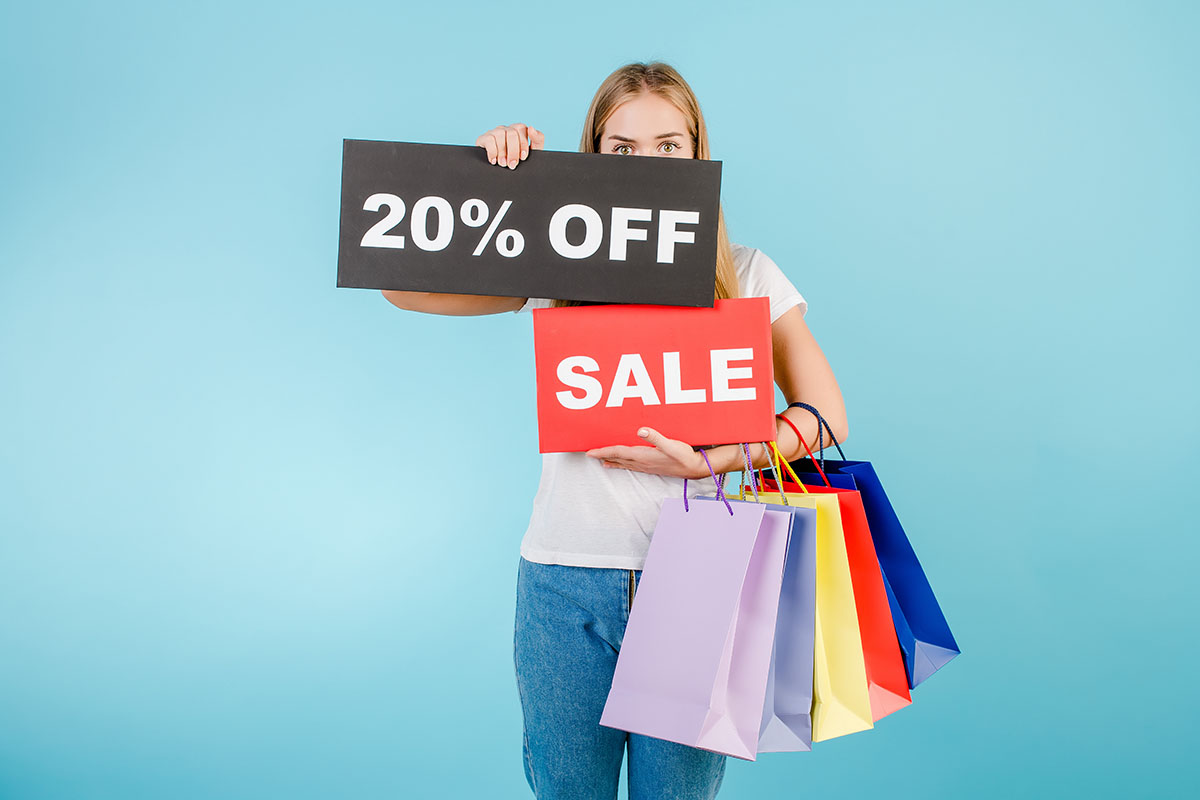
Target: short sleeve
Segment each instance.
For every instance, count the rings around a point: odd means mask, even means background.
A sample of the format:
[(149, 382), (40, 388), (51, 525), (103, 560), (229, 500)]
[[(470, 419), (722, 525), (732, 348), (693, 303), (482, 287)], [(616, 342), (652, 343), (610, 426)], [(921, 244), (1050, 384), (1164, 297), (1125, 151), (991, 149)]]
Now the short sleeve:
[(773, 323), (793, 306), (800, 306), (802, 316), (807, 313), (807, 302), (801, 294), (774, 261), (760, 250), (736, 244), (732, 244), (741, 297), (767, 297), (769, 301), (771, 322)]
[(553, 300), (545, 298), (527, 298), (525, 303), (519, 308), (512, 313), (527, 313), (539, 308), (548, 308), (552, 306)]

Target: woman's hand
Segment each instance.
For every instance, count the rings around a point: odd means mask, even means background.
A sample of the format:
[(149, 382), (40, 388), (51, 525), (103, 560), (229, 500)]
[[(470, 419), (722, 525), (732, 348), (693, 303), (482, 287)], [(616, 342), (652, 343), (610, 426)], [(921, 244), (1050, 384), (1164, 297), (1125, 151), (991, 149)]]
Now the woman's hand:
[(650, 428), (642, 427), (637, 434), (651, 446), (613, 446), (589, 450), (586, 454), (600, 460), (605, 468), (622, 468), (641, 472), (693, 479), (708, 477), (709, 472), (702, 455), (685, 442), (668, 438)]
[(521, 123), (506, 126), (499, 126), (479, 136), (474, 144), (485, 148), (490, 163), (515, 169), (518, 163), (528, 157), (530, 149), (543, 149), (545, 137), (541, 131)]

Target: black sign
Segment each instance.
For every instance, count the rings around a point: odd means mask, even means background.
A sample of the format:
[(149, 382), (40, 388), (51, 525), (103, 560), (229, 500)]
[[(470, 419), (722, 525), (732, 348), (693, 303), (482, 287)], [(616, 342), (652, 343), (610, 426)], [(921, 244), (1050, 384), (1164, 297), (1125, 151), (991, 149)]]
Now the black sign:
[(703, 160), (571, 153), (534, 150), (514, 170), (490, 164), (481, 147), (344, 140), (337, 286), (347, 287), (709, 307), (713, 304), (721, 162)]

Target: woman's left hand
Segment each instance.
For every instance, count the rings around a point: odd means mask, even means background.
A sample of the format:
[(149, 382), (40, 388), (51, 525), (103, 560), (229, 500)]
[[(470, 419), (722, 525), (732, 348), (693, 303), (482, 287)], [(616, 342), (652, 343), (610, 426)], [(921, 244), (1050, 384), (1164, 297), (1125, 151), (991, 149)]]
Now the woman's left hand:
[(638, 430), (638, 435), (647, 442), (649, 446), (613, 446), (593, 449), (586, 452), (588, 456), (599, 459), (605, 468), (622, 468), (640, 472), (692, 479), (708, 477), (709, 473), (702, 455), (685, 442), (668, 438), (651, 428), (643, 427)]

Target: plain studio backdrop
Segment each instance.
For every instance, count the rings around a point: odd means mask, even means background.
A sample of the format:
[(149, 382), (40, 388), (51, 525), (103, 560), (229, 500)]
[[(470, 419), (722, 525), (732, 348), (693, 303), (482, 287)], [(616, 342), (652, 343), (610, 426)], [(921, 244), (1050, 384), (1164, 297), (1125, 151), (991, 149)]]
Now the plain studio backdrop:
[(517, 555), (539, 473), (529, 317), (441, 318), (398, 311), (374, 291), (335, 288), (342, 138), (469, 144), (494, 125), (525, 121), (545, 129), (549, 149), (575, 150), (587, 104), (602, 78), (626, 61), (666, 59), (695, 87), (710, 125), (732, 239), (767, 252), (810, 301), (808, 319), (844, 390), (851, 427), (848, 456), (875, 461), (964, 651), (873, 730), (751, 763), (730, 759), (722, 798), (859, 797), (1171, 796), (1195, 793), (1196, 636), (1197, 330), (1195, 310), (1200, 262), (1200, 8), (1193, 2), (1050, 2), (495, 4), (6, 4), (0, 24), (0, 798), (524, 798), (521, 719), (511, 656)]

